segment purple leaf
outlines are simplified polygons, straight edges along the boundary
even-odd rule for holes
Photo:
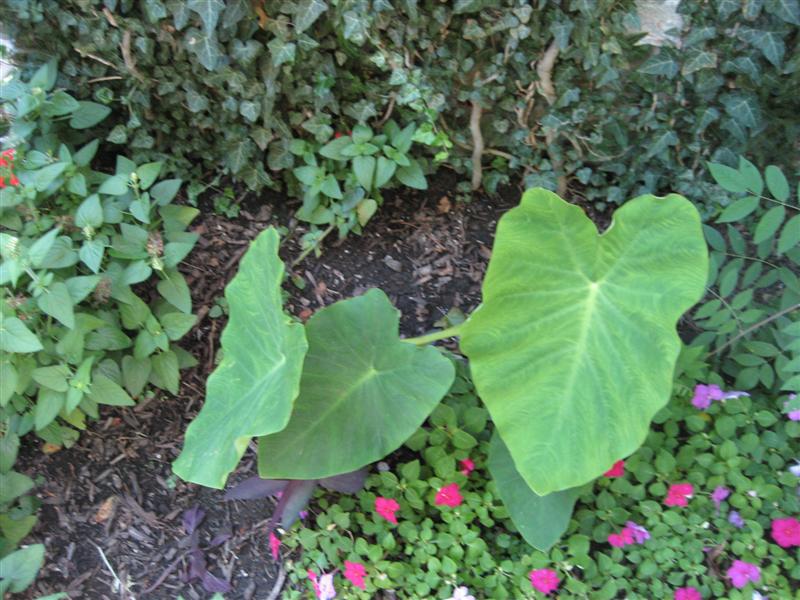
[[[205,512],[197,505],[185,511],[184,510],[182,523],[183,527],[187,534],[191,535],[203,520],[205,516]]]
[[[189,580],[196,579],[201,579],[206,575],[207,571],[206,559],[204,553],[200,550],[194,550],[189,555],[189,567],[188,578]]]
[[[257,476],[246,479],[227,491],[224,496],[224,500],[247,500],[264,498],[268,496],[273,496],[284,489],[288,485],[288,480],[277,480],[263,479]]]
[[[213,593],[217,592],[222,593],[230,592],[231,588],[230,584],[226,581],[217,577],[206,571],[201,580],[202,586],[208,592]]]
[[[209,543],[207,549],[214,548],[222,544],[231,538],[232,536],[231,532],[225,531],[227,532],[222,532],[216,535]]]
[[[288,482],[274,511],[267,528],[268,533],[272,531],[279,520],[283,528],[288,529],[297,518],[300,512],[304,509],[317,486],[317,480],[293,480]]]
[[[365,467],[352,472],[338,475],[319,480],[320,485],[329,490],[344,493],[352,494],[362,490],[369,470]]]

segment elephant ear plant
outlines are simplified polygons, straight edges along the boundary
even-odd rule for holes
[[[430,343],[459,335],[477,389],[496,427],[488,463],[503,500],[524,538],[535,547],[548,548],[562,535],[581,487],[642,445],[654,414],[667,403],[681,343],[675,329],[678,318],[702,297],[709,268],[699,214],[689,201],[677,195],[638,197],[619,208],[609,229],[601,235],[581,209],[542,189],[532,189],[501,219],[483,288],[483,303],[463,324],[414,339],[400,339],[397,313],[384,293],[376,289],[321,309],[304,326],[291,320],[282,310],[279,292],[284,269],[277,254],[278,234],[270,228],[254,241],[226,293],[231,317],[222,339],[224,359],[209,379],[205,406],[187,431],[184,448],[173,468],[181,478],[221,489],[253,436],[258,438],[259,476],[272,480],[321,480],[357,470],[393,452],[417,430],[448,390],[455,376],[452,362]]]

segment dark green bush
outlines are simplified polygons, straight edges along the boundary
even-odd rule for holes
[[[642,191],[678,191],[701,201],[713,188],[703,183],[703,158],[733,164],[737,155],[746,153],[758,164],[788,164],[797,152],[796,90],[800,87],[798,40],[799,10],[792,2],[685,2],[680,6],[686,23],[682,49],[637,45],[639,22],[634,2],[597,1],[539,2],[537,8],[516,0],[489,3],[482,0],[436,1],[301,0],[284,2],[240,0],[96,1],[12,0],[2,10],[2,21],[15,23],[13,33],[20,47],[63,59],[65,83],[75,94],[114,106],[117,122],[108,139],[133,151],[135,161],[163,159],[205,175],[224,170],[254,189],[274,184],[273,176],[298,165],[289,147],[295,137],[321,144],[358,123],[377,124],[389,112],[402,126],[413,121],[442,143],[454,143],[448,162],[461,172],[472,170],[470,120],[480,106],[485,186],[490,190],[512,175],[524,174],[527,185],[569,186],[595,202],[619,202]],[[545,54],[557,54],[550,83]]]

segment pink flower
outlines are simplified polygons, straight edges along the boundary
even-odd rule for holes
[[[694,390],[694,394],[691,403],[697,408],[701,410],[705,410],[710,407],[712,401],[722,401],[743,396],[749,396],[748,393],[741,391],[734,391],[724,392],[718,385],[712,384],[697,384]]]
[[[270,532],[269,537],[269,544],[271,553],[273,560],[277,560],[279,556],[279,551],[281,543],[278,537],[272,532]]]
[[[313,587],[318,600],[332,600],[337,595],[333,584],[333,573],[324,574],[318,577],[314,571],[308,570],[307,575],[312,582]]]
[[[675,590],[674,595],[674,600],[702,600],[702,597],[700,593],[696,588],[692,587],[683,587]]]
[[[613,533],[608,535],[607,539],[610,545],[614,547],[621,548],[626,545],[625,541],[622,535],[617,533]]]
[[[675,484],[670,486],[665,502],[666,506],[688,506],[688,499],[693,496],[693,486],[689,483],[682,483],[680,484]]]
[[[547,595],[558,588],[560,581],[555,571],[548,569],[538,569],[530,571],[529,576],[532,587],[543,594]]]
[[[398,503],[393,499],[378,497],[375,501],[375,509],[378,514],[388,521],[394,524],[398,523],[395,513],[400,507]]]
[[[795,518],[785,518],[781,519],[776,519],[772,521],[772,536],[778,545],[784,548],[796,546],[800,546],[800,522]]]
[[[719,512],[721,503],[724,500],[730,495],[730,491],[727,487],[721,486],[717,486],[711,495],[711,498],[714,503],[716,507],[717,512]]]
[[[625,528],[623,530],[623,535],[627,529],[632,535],[635,543],[641,544],[650,539],[650,535],[648,531],[643,527],[631,521],[628,521]]]
[[[728,569],[727,574],[735,588],[742,588],[746,586],[748,581],[757,582],[760,578],[760,570],[756,565],[739,560],[734,560],[733,565]]]
[[[365,591],[365,584],[364,579],[366,575],[366,570],[364,565],[360,563],[356,563],[348,561],[343,562],[345,566],[344,577],[348,580],[355,586]]]
[[[460,493],[459,486],[455,482],[442,487],[437,493],[435,499],[435,505],[442,505],[452,507],[457,507],[462,503],[463,499]]]
[[[461,473],[465,475],[465,476],[469,476],[472,471],[473,471],[475,467],[474,463],[469,457],[460,461],[460,465],[462,466]]]
[[[624,476],[624,470],[625,460],[617,460],[614,464],[610,469],[603,474],[605,477],[612,478],[616,478]]]

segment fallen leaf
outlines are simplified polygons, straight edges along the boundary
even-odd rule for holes
[[[61,450],[63,446],[47,442],[42,445],[42,451],[46,454],[52,454],[57,452]]]
[[[451,203],[447,196],[442,196],[438,202],[438,212],[442,214],[449,213],[451,209]]]
[[[116,496],[111,496],[102,502],[93,519],[95,523],[102,523],[108,519],[111,515],[113,511],[116,500]]]

